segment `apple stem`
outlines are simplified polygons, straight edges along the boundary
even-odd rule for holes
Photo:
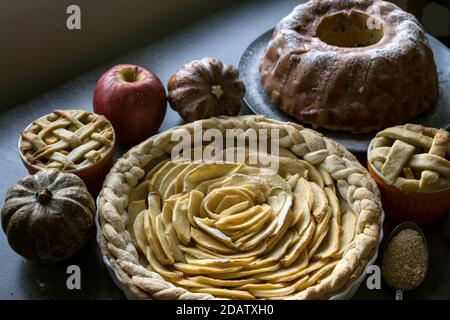
[[[135,82],[137,78],[138,68],[138,66],[135,66],[135,69],[133,82]]]

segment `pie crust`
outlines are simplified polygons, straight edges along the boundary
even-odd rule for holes
[[[28,164],[36,168],[54,168],[68,172],[76,172],[87,168],[99,162],[109,154],[114,146],[114,132],[112,126],[108,120],[103,116],[92,113],[85,110],[54,110],[53,112],[42,117],[36,120],[22,132],[20,145],[19,146],[21,154]]]
[[[381,205],[378,187],[367,172],[345,148],[314,131],[290,122],[284,123],[258,116],[211,118],[190,123],[156,135],[133,148],[117,161],[106,179],[98,201],[100,228],[99,246],[118,276],[134,295],[141,298],[164,299],[264,298],[273,299],[316,299],[325,298],[345,288],[359,275],[379,244],[381,221]],[[194,125],[202,124],[203,130],[213,128],[223,132],[227,129],[257,130],[275,128],[279,129],[279,165],[277,173],[258,164],[223,162],[202,163],[172,161],[169,156],[175,144],[171,139],[172,132],[194,133]]]
[[[432,192],[441,191],[450,188],[450,133],[443,129],[430,128],[415,124],[407,124],[388,128],[378,133],[371,143],[368,155],[368,159],[384,178],[388,183],[403,191],[414,192]]]

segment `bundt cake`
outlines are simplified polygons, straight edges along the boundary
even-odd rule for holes
[[[355,132],[367,132],[404,122],[429,108],[438,99],[438,81],[435,61],[424,31],[422,27],[415,17],[389,2],[374,0],[311,0],[305,4],[299,5],[276,26],[260,65],[260,76],[261,82],[272,102],[280,106],[282,110],[301,121],[317,127]]]

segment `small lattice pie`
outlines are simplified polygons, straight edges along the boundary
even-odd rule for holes
[[[378,188],[367,172],[346,149],[316,132],[293,123],[283,123],[259,116],[212,118],[191,123],[157,135],[135,147],[117,162],[107,177],[99,199],[99,215],[101,228],[100,247],[120,278],[135,295],[142,298],[165,299],[207,299],[220,298],[243,299],[312,299],[325,298],[349,285],[361,272],[379,244],[381,206]],[[245,161],[183,161],[169,157],[174,146],[170,134],[183,132],[193,136],[195,123],[205,128],[218,130],[223,133],[228,129],[238,128],[244,131],[274,128],[279,129],[279,152],[275,155],[245,147],[235,148],[232,152],[245,151]],[[277,158],[279,166],[270,168],[265,161],[249,161],[256,152],[258,159]]]
[[[379,132],[372,141],[368,157],[370,162],[375,166],[388,183],[403,191],[424,192],[433,192],[450,188],[450,133],[443,129],[429,128],[414,124],[407,124],[405,125],[392,127]]]
[[[29,164],[41,168],[55,168],[69,172],[80,170],[88,167],[93,164],[97,163],[105,157],[111,150],[114,140],[114,134],[113,129],[109,121],[103,116],[91,113],[84,110],[57,110],[36,120],[22,133],[20,147],[20,152]]]

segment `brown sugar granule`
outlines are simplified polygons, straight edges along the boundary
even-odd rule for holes
[[[423,280],[426,274],[428,262],[427,250],[426,245],[419,232],[411,229],[406,229],[401,231],[387,244],[382,263],[383,276],[386,282],[391,286],[400,289],[411,290],[418,286]]]

